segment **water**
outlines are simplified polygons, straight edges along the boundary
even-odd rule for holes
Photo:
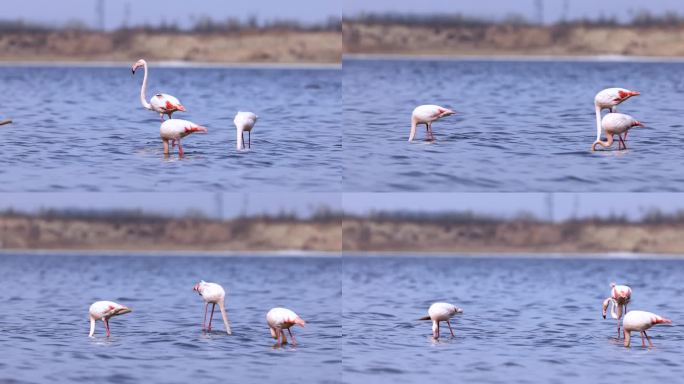
[[[252,191],[335,191],[341,188],[341,150],[340,115],[341,75],[338,69],[317,69],[151,68],[147,99],[157,92],[169,93],[179,98],[189,112],[174,113],[174,118],[186,119],[207,126],[208,134],[194,134],[182,140],[187,155],[180,161],[175,151],[165,159],[159,133],[159,115],[142,108],[139,98],[142,70],[133,77],[129,66],[111,67],[22,67],[0,66],[0,118],[12,118],[14,123],[3,127],[0,178],[0,191],[183,191],[245,189]],[[256,112],[260,118],[252,134],[252,150],[236,152],[236,136],[233,118],[238,109]]]
[[[214,258],[209,257],[116,257],[3,255],[0,259],[0,357],[0,382],[37,383],[109,382],[113,383],[146,382],[153,383],[225,382],[334,383],[341,381],[340,323],[341,301],[340,258],[292,257],[261,258],[247,257]],[[215,317],[211,334],[202,333],[203,300],[191,289],[200,278],[222,284],[227,291],[226,305],[233,332],[232,337],[226,334],[219,314]],[[293,329],[299,345],[275,348],[265,321],[266,312],[274,306],[287,306],[307,321],[306,327]],[[134,312],[111,319],[112,338],[106,339],[102,325],[98,321],[95,339],[89,338],[88,306],[100,299],[109,299],[129,306]]]
[[[684,63],[606,62],[561,62],[382,60],[344,60],[343,81],[344,151],[344,190],[349,191],[568,191],[683,191],[684,177],[679,166],[684,160],[684,124],[683,119]],[[630,133],[626,151],[591,152],[590,147],[595,139],[596,127],[593,99],[597,92],[613,85],[642,91],[642,95],[628,100],[619,107],[619,111],[630,114],[646,123],[647,129],[636,129]],[[430,145],[424,141],[424,126],[418,127],[418,140],[411,144],[407,143],[412,109],[419,104],[439,104],[453,109],[460,114],[435,122],[432,127],[438,141]]]
[[[389,382],[396,383],[463,382],[492,383],[583,383],[604,380],[622,383],[677,382],[684,373],[682,346],[684,339],[684,305],[680,297],[684,294],[684,260],[579,260],[494,258],[488,259],[417,257],[379,258],[366,259],[345,257],[343,274],[344,314],[343,377],[347,383]],[[616,338],[616,321],[601,319],[601,303],[610,294],[610,281],[629,284],[633,290],[632,302],[628,309],[644,309],[673,319],[672,325],[657,325],[648,332],[656,346],[652,349],[642,348],[638,333],[633,333],[632,348],[626,349]],[[445,325],[441,329],[442,337],[437,343],[431,340],[431,322],[416,320],[426,314],[430,304],[436,301],[449,301],[465,309],[452,323],[456,336],[452,340]]]

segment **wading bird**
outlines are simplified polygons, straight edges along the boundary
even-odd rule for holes
[[[98,301],[89,306],[90,330],[89,337],[93,337],[95,330],[95,322],[98,320],[102,320],[105,326],[107,338],[111,335],[108,321],[112,317],[122,315],[131,312],[131,310],[125,306],[119,304],[111,301]]]
[[[163,142],[164,148],[164,154],[169,154],[169,141],[171,141],[172,147],[178,144],[179,156],[183,156],[184,152],[181,143],[181,139],[192,133],[199,132],[207,132],[207,128],[198,125],[190,121],[179,119],[170,119],[162,122],[160,129],[160,136]]]
[[[416,128],[418,124],[425,124],[426,128],[426,135],[427,140],[434,140],[434,136],[431,127],[433,122],[441,118],[455,114],[455,112],[449,109],[435,105],[422,105],[415,108],[412,113],[410,134],[408,142],[412,142],[416,134]]]
[[[452,337],[455,336],[449,320],[457,314],[463,313],[463,309],[448,303],[437,302],[439,303],[433,303],[429,308],[428,315],[421,318],[418,320],[432,320],[433,339],[439,339],[439,321],[446,321],[451,333]]]
[[[595,99],[595,106],[597,130],[596,142],[601,139],[601,112],[603,109],[607,109],[611,112],[617,112],[617,105],[634,96],[640,95],[639,91],[633,91],[621,88],[609,88],[603,90],[596,94]]]
[[[144,67],[144,74],[140,97],[141,102],[144,108],[159,113],[161,121],[164,121],[163,116],[166,114],[171,119],[173,113],[177,111],[185,112],[186,110],[176,97],[167,94],[159,93],[156,94],[151,98],[149,104],[146,100],[146,92],[148,76],[148,67],[146,61],[140,58],[132,67],[132,73],[135,74],[136,69],[140,67]]]
[[[611,295],[603,301],[602,310],[602,315],[604,319],[606,319],[607,311],[609,304],[611,307],[611,317],[617,320],[617,328],[618,340],[620,337],[620,321],[624,313],[627,313],[627,304],[630,303],[632,291],[630,287],[625,285],[616,285],[615,283],[611,283]]]
[[[644,127],[644,125],[630,115],[618,113],[610,113],[603,117],[601,124],[606,133],[606,141],[596,140],[592,145],[592,151],[596,151],[596,146],[599,145],[604,148],[610,147],[614,141],[613,135],[618,135],[619,139],[618,150],[627,148],[624,140],[626,139],[628,131],[632,128],[637,126]],[[624,133],[624,139],[622,136]]]
[[[296,340],[290,328],[294,325],[299,325],[304,328],[306,322],[294,312],[285,308],[273,308],[267,313],[266,317],[270,332],[272,337],[278,340],[278,346],[280,346],[284,343],[288,343],[283,330],[287,329],[292,339],[292,345],[297,345]]]
[[[230,335],[232,334],[225,308],[225,291],[219,284],[207,282],[202,280],[193,286],[193,290],[197,292],[205,302],[205,307],[204,318],[202,326],[202,330],[211,331],[211,324],[216,304],[218,303],[227,334]],[[208,326],[205,327],[208,304],[212,304],[212,308]]]
[[[645,332],[655,324],[671,323],[671,320],[667,319],[655,314],[649,312],[636,310],[628,312],[624,317],[623,323],[624,337],[624,347],[630,347],[631,331],[639,331],[642,339],[642,346],[645,347],[644,337],[648,340],[649,346],[653,347],[650,337]]]
[[[251,131],[256,123],[259,116],[251,112],[238,112],[234,119],[234,123],[236,127],[237,135],[237,149],[241,150],[245,148],[244,143],[244,137],[243,133],[248,131],[248,148],[251,148]]]

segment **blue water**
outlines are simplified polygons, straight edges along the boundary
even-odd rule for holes
[[[606,381],[618,383],[679,382],[684,372],[684,355],[681,346],[684,341],[684,286],[684,260],[614,260],[511,258],[480,258],[432,257],[415,255],[415,257],[345,258],[343,276],[344,310],[343,376],[346,383],[368,383],[372,382],[415,383],[455,382],[474,383],[584,383]],[[657,325],[648,332],[656,346],[652,349],[642,348],[638,333],[633,333],[633,346],[627,350],[616,338],[616,321],[601,319],[601,303],[610,294],[610,281],[628,284],[634,290],[629,310],[641,309],[657,313],[673,320],[672,325]],[[437,301],[447,301],[462,307],[465,312],[452,321],[456,337],[451,338],[446,327],[442,328],[442,337],[435,343],[431,337],[431,322],[416,320],[425,315],[430,304]]]
[[[679,168],[684,161],[684,119],[684,63],[517,61],[360,60],[348,59],[343,62],[344,191],[517,191],[522,192],[537,191],[684,191],[684,175]],[[590,148],[597,135],[593,99],[598,91],[611,86],[618,86],[641,91],[643,95],[627,100],[618,109],[646,123],[647,129],[636,129],[629,134],[627,151],[614,150],[592,153]],[[425,128],[419,126],[417,142],[407,143],[412,109],[419,104],[437,104],[454,109],[459,114],[433,123],[436,140],[433,144],[423,141]]]
[[[159,136],[160,116],[141,107],[139,95],[143,75],[141,70],[132,77],[130,66],[110,67],[28,67],[0,66],[0,118],[11,118],[15,123],[0,127],[2,134],[0,157],[0,191],[190,191],[250,190],[254,191],[336,191],[341,189],[341,70],[326,69],[160,68],[151,65],[147,99],[159,91],[177,96],[189,112],[174,113],[174,118],[187,119],[208,127],[208,134],[194,134],[182,140],[187,155],[180,161],[176,152],[166,159]],[[252,149],[246,152],[236,152],[234,116],[238,110],[255,112],[260,118],[252,133]]]
[[[103,257],[56,255],[45,256],[1,255],[0,263],[0,383],[63,383],[86,382],[113,383],[267,382],[290,383],[341,383],[341,310],[340,259],[311,257],[150,257],[120,256]],[[202,333],[203,300],[191,289],[199,279],[221,283],[227,292],[226,304],[233,335],[226,334],[219,314],[215,315],[212,333]],[[268,310],[277,306],[285,306],[297,312],[307,323],[306,327],[293,329],[299,345],[275,348],[264,318]],[[112,300],[130,307],[134,312],[109,320],[113,337],[106,339],[102,325],[98,321],[95,339],[89,338],[88,306],[93,302],[101,299]]]

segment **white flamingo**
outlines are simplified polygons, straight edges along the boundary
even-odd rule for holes
[[[606,142],[599,139],[592,144],[592,151],[596,151],[596,146],[599,145],[604,148],[608,148],[613,144],[614,140],[613,136],[618,134],[619,141],[618,146],[618,150],[623,149],[627,149],[625,142],[628,132],[631,128],[639,126],[640,127],[644,127],[644,125],[633,117],[632,116],[620,113],[609,113],[603,117],[601,124],[606,133]],[[624,134],[624,139],[622,136]]]
[[[199,132],[207,132],[207,128],[198,125],[190,121],[179,119],[170,119],[162,122],[160,129],[160,136],[163,142],[164,148],[164,154],[169,154],[169,141],[171,141],[173,146],[178,145],[179,152],[179,156],[183,156],[184,152],[181,142],[181,139],[192,133]]]
[[[144,67],[144,76],[140,96],[141,102],[144,108],[159,113],[161,121],[164,121],[163,117],[166,113],[171,120],[173,112],[179,111],[186,112],[185,108],[176,97],[167,94],[159,93],[156,94],[151,98],[149,104],[146,100],[146,92],[148,76],[148,67],[146,61],[140,58],[132,67],[132,73],[135,74],[136,69],[140,67]]]
[[[304,328],[306,322],[294,312],[286,308],[273,308],[267,313],[266,318],[270,331],[272,337],[278,340],[278,346],[280,346],[284,343],[288,343],[283,330],[287,330],[292,339],[293,345],[297,345],[296,340],[290,328],[294,325],[299,325]]]
[[[630,347],[631,331],[639,331],[641,336],[642,346],[645,347],[644,337],[648,340],[649,346],[653,347],[650,337],[646,333],[646,331],[656,324],[671,323],[672,321],[650,312],[634,310],[627,313],[624,317],[623,323],[624,335],[624,347]]]
[[[439,339],[439,322],[444,320],[447,324],[451,333],[452,337],[455,336],[449,320],[457,314],[463,313],[463,309],[448,303],[438,302],[431,305],[428,310],[428,315],[421,318],[418,320],[432,320],[433,339]]]
[[[193,286],[193,290],[197,292],[205,302],[205,309],[202,330],[211,331],[211,324],[216,304],[220,305],[219,306],[227,334],[231,335],[232,333],[226,311],[225,306],[225,292],[221,285],[214,283],[206,282],[202,280]],[[212,303],[212,308],[208,326],[205,327],[208,305]]]
[[[455,112],[449,109],[436,105],[422,105],[415,108],[412,113],[410,134],[408,142],[412,142],[416,134],[416,126],[419,124],[425,124],[427,137],[428,140],[434,140],[434,136],[431,127],[433,122],[441,118],[455,114]]]
[[[110,328],[108,322],[111,317],[122,315],[131,312],[131,310],[125,306],[111,301],[98,301],[89,306],[90,330],[89,337],[93,337],[95,330],[95,322],[98,320],[102,320],[105,326],[106,332],[106,336],[110,338]]]
[[[603,109],[607,109],[611,112],[617,112],[617,105],[634,96],[640,95],[640,92],[621,88],[608,88],[597,93],[595,97],[595,106],[597,130],[597,134],[596,141],[600,140],[601,136],[601,112]]]
[[[234,122],[236,127],[237,135],[237,149],[240,150],[244,149],[244,139],[243,134],[245,131],[248,132],[248,147],[251,148],[251,131],[256,123],[259,116],[251,112],[239,112],[235,115]]]
[[[630,287],[625,285],[616,285],[615,283],[611,283],[611,295],[603,301],[602,310],[602,315],[604,319],[606,319],[607,311],[609,304],[611,307],[611,317],[617,320],[617,328],[618,340],[620,337],[620,321],[624,313],[627,313],[627,304],[630,303],[632,291]]]

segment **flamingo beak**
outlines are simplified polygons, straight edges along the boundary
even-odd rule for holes
[[[132,310],[125,306],[117,310],[116,315],[121,315],[132,312]]]
[[[295,318],[295,324],[302,326],[300,327],[305,327],[306,322],[302,319],[301,318],[297,318],[296,320]]]
[[[178,112],[179,111],[181,111],[185,112],[186,110],[184,106],[179,104],[177,107]]]
[[[132,67],[131,72],[132,70],[132,75],[134,75],[136,70],[136,67]]]

